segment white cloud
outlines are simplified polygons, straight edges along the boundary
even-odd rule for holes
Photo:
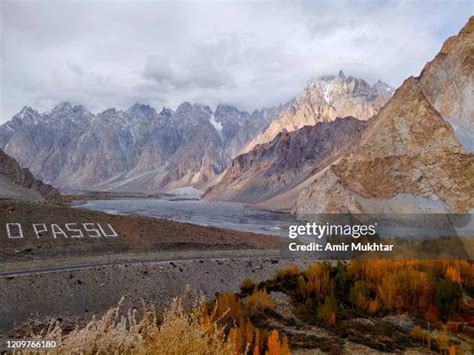
[[[370,81],[381,79],[396,87],[409,75],[418,75],[424,64],[436,54],[447,36],[454,34],[463,26],[472,12],[471,1],[338,1],[262,2],[153,2],[98,1],[78,2],[54,1],[18,1],[2,0],[0,4],[0,39],[1,43],[0,66],[0,122],[8,119],[24,105],[30,105],[42,111],[61,101],[83,104],[94,112],[111,106],[126,108],[138,100],[158,107],[165,105],[174,107],[183,101],[200,102],[213,106],[222,103],[233,104],[248,110],[283,103],[298,93],[310,78],[343,70],[348,74],[363,77]]]

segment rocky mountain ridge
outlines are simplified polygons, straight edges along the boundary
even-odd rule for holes
[[[267,129],[257,136],[243,149],[243,153],[234,159],[217,183],[205,192],[204,198],[212,200],[261,203],[293,188],[310,176],[327,165],[359,141],[361,132],[366,126],[365,121],[377,113],[393,93],[393,89],[381,81],[371,85],[364,80],[349,76],[340,71],[338,76],[330,75],[311,80],[300,95],[296,99],[289,102],[281,111],[280,115],[272,121]],[[349,114],[350,119],[338,117],[340,115]]]
[[[251,114],[226,105],[219,105],[213,113],[208,106],[184,102],[175,111],[165,108],[159,112],[149,105],[137,104],[124,111],[111,108],[95,115],[82,106],[73,106],[66,102],[58,105],[50,111],[41,114],[30,107],[25,107],[9,121],[0,127],[0,147],[30,169],[35,175],[57,187],[68,189],[88,189],[149,192],[164,188],[193,185],[198,186],[203,185],[225,169],[227,163],[255,133],[265,128],[274,115],[278,114],[278,108],[255,111]]]
[[[235,158],[226,170],[218,184],[211,187],[206,191],[203,197],[208,200],[231,201],[250,203],[258,203],[289,190],[309,176],[331,162],[335,157],[348,151],[351,146],[357,143],[368,122],[349,117],[345,117],[329,122],[320,122],[313,126],[308,126],[293,132],[282,131],[270,142],[258,145],[254,149]]]
[[[313,126],[320,122],[330,122],[339,117],[354,117],[362,120],[366,120],[375,115],[391,97],[394,90],[388,85],[379,80],[376,84],[371,85],[364,80],[351,76],[347,77],[341,70],[337,76],[330,75],[311,80],[300,95],[273,121],[265,131],[258,135],[244,148],[242,152],[248,152],[259,144],[270,142],[278,133],[284,131],[291,132],[307,126]]]
[[[20,166],[15,160],[0,149],[0,198],[15,199],[38,200],[44,200],[55,203],[61,203],[63,200],[59,192],[51,186],[47,185],[36,179],[33,176],[29,170]]]
[[[268,132],[268,126],[290,132],[302,126],[331,121],[341,112],[354,113],[354,117],[365,119],[372,115],[391,93],[391,89],[381,81],[371,86],[363,80],[351,77],[346,78],[342,72],[337,76],[328,76],[311,82],[299,98],[282,105],[249,113],[228,105],[219,105],[213,112],[209,106],[184,102],[174,110],[165,107],[159,112],[151,106],[138,103],[126,110],[111,108],[94,115],[82,105],[74,106],[67,102],[61,103],[48,112],[40,113],[30,107],[25,107],[9,121],[0,127],[0,147],[29,169],[35,176],[59,188],[69,190],[92,190],[148,193],[188,186],[204,189],[219,179],[221,174],[232,160],[261,133]],[[306,115],[308,94],[311,99],[311,117],[303,121],[299,120],[300,115]],[[314,104],[322,100],[326,103],[316,110]],[[286,121],[291,122],[291,128],[280,124]],[[345,100],[349,94],[352,100]],[[276,119],[279,123],[274,125]]]

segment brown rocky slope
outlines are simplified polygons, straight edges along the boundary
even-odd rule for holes
[[[308,126],[293,132],[280,132],[271,142],[259,145],[249,152],[235,158],[225,172],[219,183],[213,186],[206,191],[204,198],[209,200],[232,201],[251,203],[261,202],[292,188],[311,174],[328,164],[336,155],[346,151],[359,140],[367,122],[350,117],[336,119],[331,122],[322,122],[312,126]]]
[[[428,63],[417,78],[411,77],[407,79],[377,116],[371,121],[359,145],[350,154],[317,175],[313,183],[300,194],[294,211],[300,216],[313,213],[362,212],[384,213],[393,212],[406,213],[447,211],[452,212],[465,212],[474,207],[474,156],[462,145],[463,139],[459,138],[449,122],[456,119],[472,126],[474,115],[473,105],[474,45],[474,19],[472,16],[462,31],[457,35],[447,40],[434,60]]]
[[[51,186],[44,183],[34,178],[29,170],[20,166],[16,160],[8,155],[2,150],[0,148],[0,177],[2,178],[2,182],[0,190],[0,197],[9,198],[14,198],[39,200],[43,199],[49,202],[59,203],[63,201],[59,192]]]

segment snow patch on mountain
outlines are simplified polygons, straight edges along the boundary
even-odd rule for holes
[[[212,113],[210,117],[210,122],[213,126],[219,133],[220,134],[222,134],[223,127],[221,122],[216,121],[214,113]]]

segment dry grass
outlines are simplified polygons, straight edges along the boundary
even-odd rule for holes
[[[227,340],[223,329],[204,312],[205,303],[202,298],[192,307],[188,309],[183,306],[182,298],[176,298],[163,316],[163,320],[159,322],[154,309],[147,309],[139,318],[137,310],[129,310],[124,316],[121,304],[111,309],[98,319],[95,318],[84,327],[77,329],[64,336],[61,328],[56,324],[33,338],[55,340],[60,344],[57,353],[62,354],[162,354],[170,355],[193,354],[199,355],[216,354],[233,354],[234,347],[231,340]]]

